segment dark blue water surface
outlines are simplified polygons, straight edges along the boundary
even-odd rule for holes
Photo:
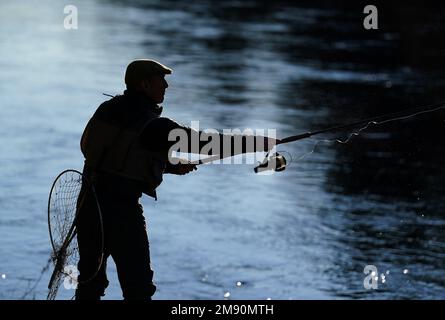
[[[46,213],[48,191],[55,176],[65,168],[81,168],[83,162],[78,143],[86,122],[105,97],[102,93],[116,94],[124,91],[123,74],[128,61],[143,57],[157,59],[174,69],[164,104],[165,115],[185,124],[200,120],[200,128],[276,129],[279,138],[402,109],[445,101],[444,76],[443,8],[388,5],[380,8],[379,30],[367,31],[363,28],[363,5],[348,5],[278,2],[208,1],[188,2],[108,1],[75,1],[79,14],[79,30],[64,30],[63,1],[24,1],[0,2],[0,299],[45,299],[50,272],[45,272],[36,287],[32,289],[50,255]],[[151,244],[152,262],[158,289],[154,299],[416,299],[445,299],[445,147],[445,111],[373,127],[346,144],[327,142],[318,144],[315,152],[297,161],[313,148],[315,141],[309,139],[279,147],[295,159],[284,172],[262,176],[254,175],[252,164],[201,166],[197,172],[186,176],[166,176],[158,192],[160,200],[143,199]],[[114,264],[110,260],[107,299],[122,298]],[[365,265],[377,266],[379,281],[376,291],[363,288]],[[348,131],[340,131],[319,138],[346,138]],[[70,298],[74,291],[61,288],[59,298]]]

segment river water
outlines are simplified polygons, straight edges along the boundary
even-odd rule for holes
[[[85,124],[100,103],[108,98],[101,93],[118,94],[124,90],[123,75],[127,63],[136,58],[154,58],[173,68],[164,104],[164,114],[186,125],[198,120],[201,128],[276,129],[278,138],[408,108],[445,101],[444,80],[443,8],[379,6],[379,30],[363,29],[363,5],[303,2],[297,5],[286,2],[199,1],[194,3],[166,1],[73,1],[78,10],[78,30],[64,30],[64,2],[43,1],[0,2],[0,299],[45,299],[50,271],[42,272],[50,253],[46,211],[49,188],[56,175],[65,168],[81,168],[83,162],[78,143]],[[261,176],[253,174],[253,164],[200,166],[198,171],[186,176],[166,176],[158,191],[159,200],[142,199],[148,224],[152,263],[158,290],[153,299],[445,299],[445,151],[444,147],[445,117],[444,110],[405,120],[372,127],[346,144],[322,141],[311,155],[298,159],[312,150],[316,141],[309,139],[279,147],[291,162],[284,172]],[[108,270],[110,284],[104,299],[122,298],[114,264],[110,260]],[[378,289],[365,289],[365,265],[377,267]],[[349,131],[342,131],[316,138],[345,138]],[[60,288],[59,299],[71,298],[73,291]]]

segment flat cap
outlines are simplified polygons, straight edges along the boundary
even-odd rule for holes
[[[125,75],[125,83],[128,85],[133,85],[138,83],[139,81],[144,80],[154,75],[160,75],[171,74],[173,70],[166,66],[154,60],[146,59],[140,59],[132,61],[127,67]]]

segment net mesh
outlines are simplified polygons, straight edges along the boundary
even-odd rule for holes
[[[53,248],[52,257],[54,268],[48,287],[49,290],[47,300],[54,300],[62,281],[66,282],[73,285],[77,284],[77,272],[72,272],[77,263],[79,256],[76,235],[75,221],[77,212],[79,194],[82,186],[82,174],[75,170],[66,170],[57,177],[52,187],[48,203],[48,221],[51,243]]]

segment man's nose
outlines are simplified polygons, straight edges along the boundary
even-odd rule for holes
[[[164,79],[163,83],[164,81],[164,87],[167,88],[168,88],[168,84],[166,80]]]

